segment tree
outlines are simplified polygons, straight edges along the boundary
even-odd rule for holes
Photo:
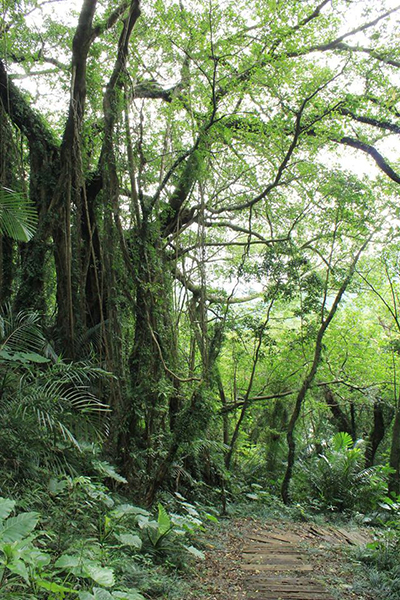
[[[392,470],[389,480],[389,492],[400,493],[400,405],[397,390],[397,371],[396,367],[398,350],[398,335],[400,331],[400,323],[398,315],[399,298],[397,286],[398,268],[398,245],[392,245],[382,253],[380,257],[376,259],[375,263],[367,272],[360,271],[359,275],[367,290],[379,300],[384,312],[380,322],[387,338],[387,348],[391,351],[393,366],[393,391],[394,411],[390,449],[389,464]],[[370,436],[370,445],[372,453],[378,443],[379,444],[384,434],[384,426],[382,416],[376,408],[374,414],[374,427]]]
[[[80,358],[81,340],[98,331],[92,342],[100,361],[117,376],[107,391],[115,415],[110,445],[129,478],[134,479],[136,454],[146,454],[149,496],[166,476],[184,440],[208,428],[209,398],[217,384],[215,369],[227,312],[236,299],[233,291],[217,290],[228,286],[226,274],[241,281],[245,272],[257,278],[257,266],[272,250],[284,257],[288,245],[314,262],[327,260],[325,249],[338,237],[337,197],[344,192],[350,203],[342,209],[354,215],[354,228],[360,240],[368,238],[369,224],[362,232],[362,220],[372,217],[368,184],[332,163],[337,149],[347,157],[357,152],[369,157],[383,173],[376,183],[383,192],[373,200],[383,203],[400,181],[399,175],[385,157],[381,138],[398,133],[396,107],[397,91],[392,74],[398,65],[394,34],[382,32],[399,11],[367,1],[361,8],[358,27],[344,28],[349,3],[322,1],[197,3],[85,0],[73,25],[46,5],[27,0],[19,4],[5,2],[0,63],[0,97],[8,126],[13,125],[22,140],[24,171],[17,179],[26,186],[38,214],[38,229],[29,246],[21,248],[16,307],[57,308],[51,331],[67,358]],[[68,117],[23,92],[24,81],[35,80],[44,94],[52,90],[66,100]],[[180,323],[189,323],[192,361]],[[210,266],[216,254],[230,266]],[[209,322],[214,306],[218,306],[214,329]],[[251,376],[244,406],[249,402],[253,384]],[[31,15],[45,15],[42,24]],[[337,281],[348,281],[337,272]]]

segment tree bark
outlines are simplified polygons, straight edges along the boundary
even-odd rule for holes
[[[9,78],[4,64],[0,59],[0,100],[4,109],[11,121],[18,128],[28,141],[30,168],[30,198],[38,213],[38,222],[36,234],[29,244],[29,248],[25,243],[21,247],[20,283],[15,300],[16,310],[31,308],[44,313],[46,305],[45,282],[45,268],[48,251],[50,247],[48,243],[51,226],[50,218],[48,211],[54,192],[56,180],[56,175],[59,171],[59,149],[55,140],[40,117],[32,110],[23,95]]]
[[[385,425],[383,411],[383,407],[381,402],[378,398],[374,403],[373,425],[367,442],[365,453],[365,468],[373,467],[376,453],[379,446],[385,435]]]
[[[388,491],[390,493],[394,493],[398,495],[400,492],[400,398],[397,402],[397,406],[393,424],[391,444],[389,463],[390,467],[395,471],[389,475]]]
[[[349,421],[346,415],[342,409],[336,399],[331,389],[326,385],[323,388],[324,398],[328,407],[331,411],[334,420],[337,428],[339,432],[345,432],[352,436],[353,436],[353,430]]]

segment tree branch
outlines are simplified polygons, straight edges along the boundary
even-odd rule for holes
[[[358,149],[372,157],[375,162],[380,169],[391,179],[395,182],[400,184],[400,175],[396,173],[386,160],[376,149],[376,148],[368,144],[357,139],[351,138],[347,136],[342,137],[344,138],[336,139],[332,139],[332,141]]]
[[[239,304],[244,303],[263,297],[263,293],[255,293],[239,298],[228,297],[223,295],[219,295],[206,291],[204,292],[202,286],[199,286],[188,280],[184,274],[176,268],[173,273],[173,274],[178,281],[189,291],[195,296],[199,297],[203,294],[205,301],[215,304]]]
[[[259,194],[252,199],[243,203],[217,209],[211,210],[212,214],[220,214],[226,211],[236,211],[250,208],[266,197],[272,190],[281,184],[281,179],[284,172],[289,163],[294,151],[298,144],[301,135],[308,130],[309,125],[305,127],[302,126],[302,119],[304,111],[308,103],[319,93],[324,89],[342,73],[339,73],[322,84],[304,99],[296,113],[295,126],[294,124],[293,138],[278,168],[274,180]]]
[[[113,27],[113,26],[119,19],[124,13],[130,4],[129,0],[123,0],[116,8],[108,17],[107,19],[102,22],[97,24],[92,30],[92,34],[93,38],[100,36],[103,33]]]
[[[40,117],[30,106],[21,92],[10,79],[6,71],[4,63],[0,59],[0,99],[6,112],[14,124],[27,138],[31,149],[40,147],[42,146],[49,151],[58,151],[58,145],[50,130],[46,126]]]
[[[366,390],[382,385],[382,383],[376,383],[364,386],[358,386],[342,379],[338,379],[332,381],[318,382],[313,385],[316,387],[321,387],[335,385],[343,385],[361,393],[364,394]],[[280,392],[268,395],[261,395],[249,398],[249,402],[269,401],[270,400],[283,398],[291,395],[298,394],[299,389],[292,390],[289,390],[285,392]],[[230,412],[243,406],[244,400],[240,398],[238,402],[227,404],[220,411],[220,413]]]
[[[341,108],[337,111],[341,114],[345,116],[350,116],[354,120],[384,130],[389,131],[393,133],[400,134],[400,126],[397,125],[388,121],[383,121],[372,117],[368,117],[357,115],[351,111],[345,108]]]
[[[333,49],[337,48],[340,43],[345,39],[353,36],[358,33],[360,33],[376,25],[383,19],[392,14],[400,9],[400,4],[392,9],[389,10],[383,13],[373,20],[363,24],[355,28],[333,40],[325,44],[317,45],[312,47],[308,49],[308,53],[309,52],[317,50],[320,51],[324,51]]]
[[[10,54],[9,57],[12,61],[18,64],[21,64],[28,60],[31,61],[38,62],[42,63],[42,62],[51,64],[57,67],[61,70],[65,71],[69,70],[70,66],[71,65],[67,65],[56,59],[43,54],[41,49],[36,56],[17,55],[13,53]]]
[[[351,46],[344,43],[338,42],[334,47],[334,49],[346,51],[357,52],[365,53],[373,58],[382,62],[389,65],[396,67],[400,67],[400,61],[388,58],[380,54],[373,49],[360,46]],[[323,48],[317,48],[315,49],[323,51]]]

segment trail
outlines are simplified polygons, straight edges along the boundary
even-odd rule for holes
[[[247,600],[335,600],[319,576],[315,565],[311,563],[305,551],[305,544],[311,545],[327,543],[331,545],[346,544],[352,545],[356,543],[355,534],[351,534],[342,530],[330,528],[323,528],[313,525],[302,525],[300,532],[287,532],[281,527],[272,525],[262,528],[260,532],[252,532],[247,535],[243,552],[242,570],[248,572],[243,582]]]
[[[273,522],[264,524],[250,520],[237,521],[238,527],[231,527],[226,551],[216,549],[208,554],[206,572],[203,578],[209,582],[203,589],[203,593],[192,596],[192,600],[208,599],[233,600],[337,600],[338,596],[332,594],[332,590],[326,581],[328,572],[340,569],[339,547],[363,545],[369,541],[368,536],[362,532],[306,523]],[[345,589],[340,589],[340,597],[356,598],[353,593],[348,597]],[[339,564],[335,564],[335,554]]]

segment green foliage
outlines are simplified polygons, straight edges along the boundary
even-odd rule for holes
[[[356,510],[367,511],[375,508],[385,489],[384,473],[379,469],[374,467],[368,468],[363,468],[364,457],[362,441],[354,442],[349,434],[344,432],[339,432],[331,439],[327,449],[317,457],[302,464],[309,482],[309,500],[315,499],[322,509],[335,511]]]
[[[380,527],[374,531],[374,541],[367,544],[366,548],[358,552],[356,559],[363,565],[362,578],[356,591],[362,592],[368,591],[375,599],[384,598],[390,600],[395,600],[399,597],[400,589],[400,571],[398,561],[400,546],[400,497],[383,497],[379,503],[374,518],[374,523],[379,523]]]
[[[47,344],[40,328],[38,314],[30,311],[13,312],[10,307],[6,307],[0,316],[0,371],[2,378],[0,412],[4,427],[0,429],[1,451],[6,473],[13,478],[30,477],[40,477],[44,467],[51,473],[72,472],[82,450],[83,438],[101,439],[106,431],[108,407],[97,399],[92,390],[94,380],[108,376],[105,371],[88,363],[67,363],[56,357]],[[11,464],[21,464],[20,471],[11,468]],[[24,442],[30,440],[29,446]],[[108,466],[100,464],[99,468]]]
[[[45,339],[39,325],[40,318],[37,312],[29,311],[21,311],[16,314],[8,304],[2,308],[0,315],[0,360],[12,362],[12,361],[25,363],[34,362],[46,362],[47,358],[42,353],[45,347]]]
[[[166,562],[175,567],[183,564],[178,554],[204,559],[203,553],[190,543],[195,529],[201,525],[201,521],[188,513],[199,514],[193,506],[184,500],[180,501],[186,505],[187,515],[169,515],[163,506],[159,504],[157,520],[151,519],[151,514],[143,508],[129,504],[115,503],[113,510],[105,512],[101,496],[95,499],[93,492],[97,485],[89,479],[80,481],[71,482],[67,479],[67,500],[64,496],[65,487],[61,485],[62,479],[58,482],[58,487],[52,486],[54,499],[59,501],[59,509],[51,506],[51,514],[47,516],[47,528],[36,531],[40,515],[36,512],[24,512],[10,516],[15,507],[15,501],[0,497],[0,574],[2,589],[6,590],[10,598],[18,598],[22,588],[27,596],[32,592],[40,600],[47,593],[60,600],[69,594],[78,594],[80,599],[142,600],[144,597],[137,585],[142,585],[139,578],[136,585],[124,583],[129,572],[145,563],[150,569],[153,560]],[[48,527],[56,526],[67,547],[60,555],[54,543],[54,531]],[[62,531],[62,517],[56,510],[67,510],[72,514],[66,520],[76,529],[67,533]],[[97,535],[93,535],[95,506],[98,512]],[[164,544],[168,534],[174,535],[173,544]],[[145,547],[150,542],[152,551],[149,555],[150,547]],[[79,524],[75,522],[80,512]]]
[[[27,242],[32,238],[35,232],[37,221],[37,216],[35,208],[30,201],[26,198],[25,194],[16,192],[0,185],[0,234],[8,236],[18,241]]]
[[[294,313],[304,315],[316,311],[320,308],[323,294],[323,282],[321,276],[315,270],[312,263],[305,254],[300,251],[291,244],[287,243],[278,247],[274,245],[270,246],[264,254],[262,268],[262,274],[266,277],[268,282],[266,294],[268,298],[274,298],[279,297],[288,303],[297,298],[301,298],[301,307]]]
[[[58,598],[63,598],[65,593],[76,592],[72,588],[61,585],[51,580],[51,574],[44,571],[51,562],[51,556],[34,545],[35,535],[32,534],[39,521],[39,514],[34,512],[20,513],[14,517],[8,516],[15,506],[15,502],[4,498],[0,498],[0,512],[2,516],[0,523],[0,549],[1,553],[0,562],[0,587],[8,591],[8,598],[19,598],[19,592],[14,590],[22,586],[26,591],[44,589],[52,592]]]

